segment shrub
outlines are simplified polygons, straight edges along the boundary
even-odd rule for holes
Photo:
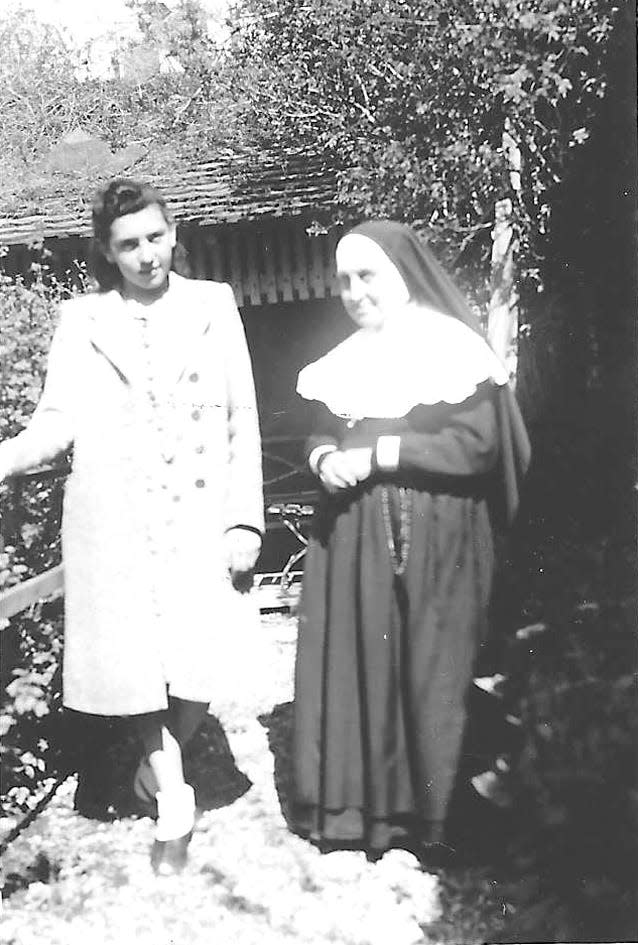
[[[9,665],[3,667],[3,704],[0,713],[0,757],[3,769],[3,783],[1,801],[4,816],[27,811],[36,803],[42,786],[47,779],[66,772],[68,766],[62,718],[61,674],[62,634],[62,616],[60,601],[36,606],[31,613],[21,615],[4,634],[7,639],[5,658]]]
[[[5,813],[29,809],[41,783],[60,769],[62,745],[58,729],[61,704],[61,682],[62,618],[60,602],[37,606],[13,619],[11,626],[3,628],[3,700],[0,718],[1,755],[4,773],[2,802]],[[16,435],[25,425],[37,404],[46,370],[47,354],[56,320],[57,305],[72,292],[50,270],[44,253],[40,262],[34,264],[27,278],[12,279],[0,273],[0,373],[3,379],[0,394],[0,440]],[[0,592],[30,575],[40,572],[60,561],[59,530],[62,491],[61,479],[16,480],[2,489],[3,533],[12,543],[0,547]]]
[[[57,278],[48,265],[47,252],[43,251],[39,262],[33,262],[28,277],[13,278],[0,273],[0,374],[3,380],[0,395],[0,441],[17,434],[26,425],[39,399],[46,370],[47,355],[56,321],[59,302],[76,291]],[[60,482],[34,479],[27,482],[17,480],[3,491],[3,537],[17,548],[17,564],[24,564],[31,575],[43,570],[59,560],[59,522],[62,492]],[[86,275],[80,270],[80,285],[86,285]]]
[[[638,863],[638,785],[635,757],[638,729],[638,708],[634,676],[635,642],[630,616],[634,608],[630,596],[611,598],[590,596],[575,604],[555,603],[547,628],[518,640],[510,656],[510,697],[517,703],[521,724],[521,746],[509,775],[509,787],[525,830],[513,853],[514,878],[510,890],[516,908],[506,933],[508,941],[630,941],[636,922],[635,876]],[[616,549],[598,547],[588,555],[598,558],[601,568],[623,569],[624,564]],[[582,571],[582,561],[572,559],[563,565],[573,576]]]
[[[0,367],[3,380],[0,401],[2,409],[0,416],[0,439],[15,435],[24,427],[38,401],[46,367],[46,358],[55,324],[57,304],[69,294],[68,289],[49,273],[45,257],[42,262],[33,263],[29,283],[22,277],[15,279],[0,273]]]

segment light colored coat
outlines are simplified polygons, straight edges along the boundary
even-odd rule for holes
[[[171,272],[169,288],[161,300],[146,307],[123,299],[117,291],[88,295],[63,303],[60,322],[53,340],[43,396],[27,429],[4,447],[10,450],[15,471],[43,462],[73,443],[73,466],[65,490],[62,533],[65,589],[64,703],[70,708],[96,714],[134,714],[166,708],[167,692],[181,698],[214,703],[216,686],[225,683],[231,666],[224,666],[224,641],[230,637],[241,648],[251,634],[245,623],[258,620],[254,606],[231,587],[223,544],[225,531],[238,524],[264,531],[260,441],[252,373],[243,328],[229,285],[187,280]]]

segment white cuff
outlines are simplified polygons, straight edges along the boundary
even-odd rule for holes
[[[313,474],[318,475],[318,464],[321,457],[326,454],[338,450],[335,444],[324,444],[316,447],[312,450],[308,458],[308,463]]]
[[[401,440],[400,436],[382,436],[377,439],[376,450],[376,459],[379,469],[386,471],[393,471],[398,469]]]
[[[174,789],[170,793],[158,791],[156,795],[158,807],[158,817],[155,835],[155,839],[159,841],[166,841],[179,838],[187,834],[192,830],[195,819],[195,798],[192,786],[187,783]]]

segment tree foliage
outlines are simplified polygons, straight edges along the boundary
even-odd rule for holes
[[[138,36],[120,41],[115,53],[116,77],[108,79],[87,75],[85,56],[61,33],[17,12],[0,22],[0,130],[6,174],[1,186],[4,207],[38,198],[60,188],[90,189],[96,180],[139,166],[141,173],[178,171],[187,162],[250,147],[313,148],[342,166],[340,201],[347,213],[396,217],[430,227],[450,261],[486,260],[495,200],[510,193],[515,197],[523,274],[536,280],[546,235],[553,190],[564,174],[571,152],[586,141],[608,81],[607,66],[615,25],[629,9],[627,0],[437,0],[239,0],[229,14],[230,41],[221,33],[212,38],[199,0],[181,0],[171,11],[159,0],[128,0],[138,22]],[[80,132],[102,141],[100,162],[87,161],[84,170],[55,150],[67,135]],[[520,159],[520,190],[511,174]]]
[[[221,78],[221,50],[208,34],[198,0],[182,0],[171,13],[159,0],[131,0],[129,6],[138,15],[138,36],[120,39],[113,53],[115,74],[109,78],[92,73],[88,67],[91,49],[78,49],[64,33],[18,10],[0,19],[0,140],[2,144],[4,173],[0,186],[0,195],[5,210],[47,197],[57,190],[90,192],[98,180],[123,172],[142,162],[142,173],[178,171],[189,160],[206,159],[242,145],[238,122],[233,121],[236,100]],[[77,161],[82,136],[102,143],[100,161]],[[70,134],[75,145],[74,158],[67,161],[63,145]]]
[[[233,54],[238,83],[249,104],[246,120],[267,140],[308,146],[334,154],[343,168],[340,197],[344,206],[357,214],[390,216],[432,228],[452,258],[477,243],[487,253],[495,200],[513,192],[516,197],[521,255],[528,276],[537,276],[537,259],[547,228],[552,189],[561,178],[571,150],[586,141],[599,101],[606,89],[605,55],[624,0],[440,0],[279,0],[240,0],[235,12],[240,26],[235,35]],[[517,168],[520,153],[520,191],[510,173]],[[503,147],[503,132],[509,130],[511,148]]]

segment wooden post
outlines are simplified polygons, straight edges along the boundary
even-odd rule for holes
[[[285,228],[281,227],[278,234],[279,264],[277,275],[278,289],[281,295],[282,301],[293,301],[294,297],[292,275],[291,250],[291,245],[292,239],[290,225]]]
[[[306,252],[308,239],[305,232],[305,228],[298,228],[296,233],[293,234],[293,243],[292,247],[293,263],[292,277],[294,290],[295,289],[299,300],[306,300],[310,298],[308,282],[308,266]]]
[[[515,386],[518,357],[518,332],[519,300],[516,281],[516,254],[518,247],[515,225],[514,199],[519,199],[521,186],[521,152],[511,131],[510,122],[506,119],[502,142],[508,165],[510,185],[512,194],[496,202],[494,225],[492,230],[491,279],[491,293],[488,318],[488,338],[494,350],[507,367],[511,385]]]
[[[261,274],[262,294],[266,296],[267,302],[274,305],[278,300],[276,274],[275,271],[275,253],[274,234],[273,230],[266,230],[262,236],[262,249],[263,269]]]
[[[244,230],[243,237],[242,254],[244,262],[244,296],[250,300],[250,304],[254,306],[261,306],[262,299],[260,281],[258,244],[253,230],[251,227]]]
[[[207,227],[203,230],[207,256],[209,261],[208,268],[212,275],[212,279],[216,281],[223,282],[227,281],[227,276],[224,255],[224,248],[217,234],[212,227]]]
[[[200,228],[193,228],[190,237],[189,253],[193,271],[196,278],[201,279],[205,279],[209,278],[208,263],[205,244]]]
[[[312,290],[313,298],[320,299],[326,297],[328,294],[325,281],[323,252],[325,241],[325,237],[318,235],[313,235],[309,241],[309,279]]]
[[[328,241],[325,278],[326,280],[326,296],[331,295],[335,297],[340,297],[340,287],[336,269],[335,254],[337,244],[343,235],[343,226],[334,226],[329,229],[327,239]]]
[[[237,228],[233,228],[232,232],[229,232],[227,237],[229,248],[230,276],[230,281],[235,295],[237,306],[241,308],[244,303],[244,293],[242,271],[242,260],[240,243]]]

